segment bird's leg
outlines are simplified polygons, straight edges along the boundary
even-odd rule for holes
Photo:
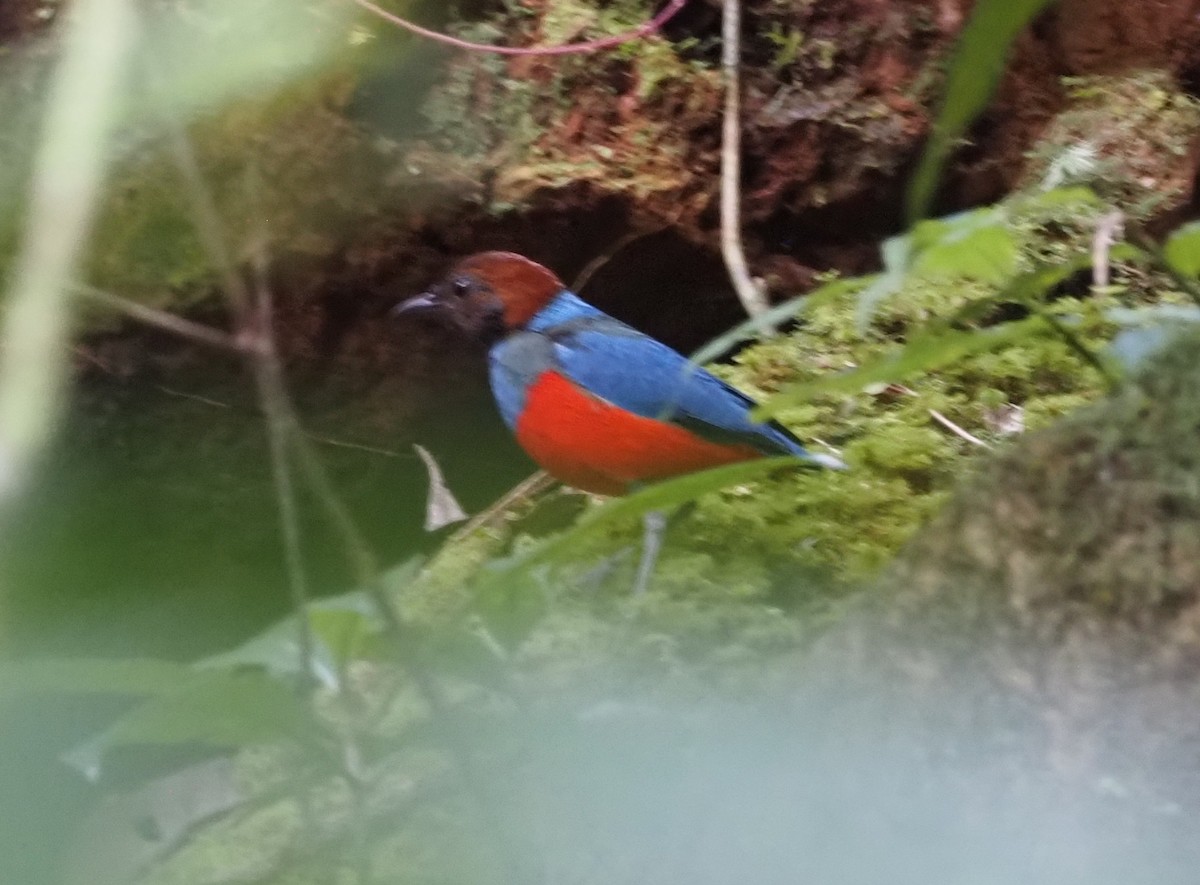
[[[691,515],[696,509],[695,501],[690,501],[669,511],[654,510],[643,515],[643,538],[642,553],[633,590],[634,597],[641,595],[647,590],[666,536],[670,526]]]
[[[642,552],[634,585],[633,594],[639,596],[645,593],[660,553],[668,522],[668,515],[664,511],[656,510],[645,513],[643,517],[643,537]]]

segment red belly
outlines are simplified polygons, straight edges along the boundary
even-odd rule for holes
[[[633,414],[585,392],[556,372],[545,372],[528,388],[525,405],[515,428],[517,441],[546,471],[568,485],[597,494],[613,495],[625,493],[633,483],[652,481],[762,456],[751,446],[718,444],[704,439],[679,426]]]

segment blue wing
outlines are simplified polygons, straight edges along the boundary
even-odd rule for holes
[[[537,348],[541,359],[552,361],[557,369],[586,391],[639,415],[680,424],[698,435],[717,442],[752,446],[765,454],[794,454],[834,466],[835,459],[808,453],[797,438],[777,422],[757,423],[748,419],[755,402],[667,346],[586,304],[571,293],[564,292],[533,319],[526,328],[553,342],[553,357],[549,357],[543,346]]]

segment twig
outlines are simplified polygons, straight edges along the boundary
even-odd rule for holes
[[[165,106],[162,113],[173,149],[176,165],[184,179],[197,218],[196,229],[205,250],[212,260],[232,309],[234,326],[237,331],[239,347],[262,346],[262,342],[252,338],[242,341],[243,336],[270,333],[256,322],[253,309],[253,300],[248,288],[238,272],[224,240],[222,223],[210,191],[205,181],[190,140],[181,121]]]
[[[839,458],[842,456],[842,451],[825,440],[815,436],[808,436],[813,442],[826,448],[830,453]]]
[[[1124,214],[1118,210],[1114,210],[1100,219],[1093,237],[1092,248],[1093,286],[1098,287],[1107,287],[1110,281],[1110,250],[1120,236],[1124,223]]]
[[[307,431],[303,431],[304,435],[309,439],[326,445],[394,458],[410,457],[404,453],[378,447],[338,439],[317,434]]]
[[[430,720],[458,770],[464,790],[475,797],[480,821],[501,861],[508,867],[510,882],[521,883],[529,878],[510,840],[506,821],[465,736],[456,728],[441,687],[420,659],[416,642],[383,583],[375,557],[303,434],[282,377],[282,368],[275,353],[270,327],[262,324],[271,317],[257,309],[226,248],[221,221],[183,125],[165,106],[163,113],[194,210],[198,233],[226,288],[230,300],[239,341],[256,372],[263,371],[272,410],[285,432],[305,479],[343,537],[361,583],[375,607],[398,660],[430,710]]]
[[[1050,312],[1043,309],[1035,309],[1036,315],[1050,326],[1053,331],[1061,337],[1068,347],[1072,350],[1099,373],[1110,390],[1116,390],[1120,385],[1120,378],[1113,374],[1112,370],[1099,355],[1091,350],[1074,331],[1069,328]]]
[[[167,312],[146,306],[86,284],[76,284],[73,288],[78,293],[142,323],[159,328],[200,344],[245,354],[246,348],[226,332],[178,316]]]
[[[545,472],[539,470],[505,493],[486,509],[470,519],[466,524],[451,535],[444,544],[445,549],[451,549],[455,543],[472,534],[480,528],[491,523],[510,508],[516,502],[530,498],[551,487],[556,481]]]
[[[464,40],[425,28],[384,9],[369,0],[352,0],[358,5],[390,23],[419,36],[457,48],[471,51],[516,56],[556,56],[580,53],[589,53],[621,45],[647,36],[658,31],[686,5],[687,0],[671,0],[658,15],[632,30],[620,34],[591,41],[547,47],[512,47],[483,44]]]
[[[273,326],[273,300],[268,278],[266,222],[260,211],[258,228],[255,232],[252,252],[255,275],[256,309],[254,315],[260,328],[253,334],[260,343],[248,356],[255,379],[259,399],[266,423],[289,593],[297,622],[297,638],[301,669],[302,688],[308,691],[314,686],[314,637],[308,615],[308,588],[303,562],[299,516],[289,439],[295,428],[283,379],[282,367],[271,330]],[[252,192],[251,205],[259,206],[257,183],[249,176],[248,189]]]
[[[973,435],[960,426],[955,423],[938,411],[933,409],[928,409],[928,412],[935,421],[961,438],[977,446],[987,449],[992,449],[993,446],[981,439]]]
[[[178,390],[160,384],[154,385],[157,390],[168,395],[197,402],[214,407],[229,410],[233,408],[230,404],[201,395]]]
[[[740,0],[724,0],[722,61],[725,86],[722,145],[721,149],[720,234],[722,254],[737,296],[748,315],[753,318],[767,312],[769,305],[761,288],[750,276],[741,237],[740,216],[741,185],[740,54],[741,11]],[[766,326],[761,329],[764,336],[774,335],[774,326]]]
[[[664,225],[649,231],[637,231],[631,232],[619,238],[615,244],[605,252],[592,259],[576,277],[572,284],[571,290],[577,294],[581,294],[596,272],[605,266],[618,254],[630,244],[646,237],[652,236],[668,229],[669,225]]]

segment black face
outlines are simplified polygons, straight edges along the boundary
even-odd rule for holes
[[[504,305],[487,283],[470,273],[454,273],[422,294],[403,302],[392,310],[394,315],[418,311],[434,312],[444,317],[469,337],[489,345],[505,334]]]

